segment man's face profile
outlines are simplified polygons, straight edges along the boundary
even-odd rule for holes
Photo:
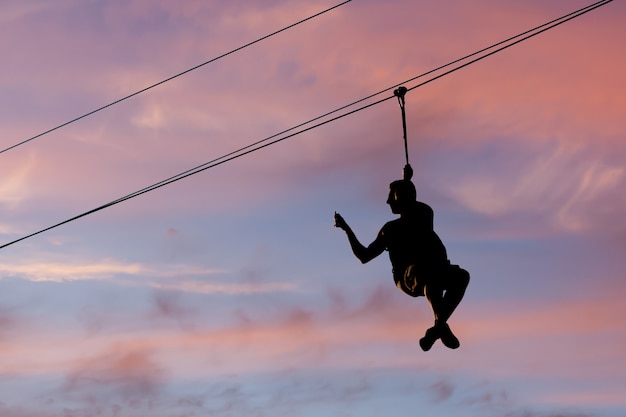
[[[400,205],[398,199],[397,191],[392,187],[390,187],[389,195],[387,201],[393,214],[400,214]]]

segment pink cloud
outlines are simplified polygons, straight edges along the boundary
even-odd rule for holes
[[[624,372],[618,363],[624,352],[619,336],[624,330],[619,318],[622,304],[616,297],[540,304],[535,302],[475,305],[468,299],[451,320],[451,325],[461,339],[462,348],[452,352],[438,344],[428,354],[419,350],[417,340],[432,320],[425,299],[410,299],[391,286],[371,288],[368,296],[356,304],[336,289],[329,293],[330,309],[315,309],[297,305],[278,308],[271,314],[246,313],[247,319],[231,325],[203,324],[198,317],[203,312],[186,307],[177,299],[157,299],[151,314],[132,318],[135,322],[110,331],[94,333],[86,340],[83,332],[42,330],[37,337],[46,341],[45,346],[19,337],[11,342],[13,372],[22,377],[62,372],[68,375],[62,395],[82,401],[88,392],[97,394],[98,406],[116,398],[126,404],[145,404],[160,393],[168,381],[236,375],[242,376],[293,369],[308,371],[423,369],[443,374],[471,372],[476,378],[522,378],[536,380],[555,378],[582,379],[616,377]],[[433,400],[447,403],[454,393],[465,392],[452,381],[443,379],[430,387]],[[478,404],[500,406],[511,405],[505,394],[493,393],[486,397],[469,396]],[[163,321],[171,319],[194,325],[166,326]],[[96,352],[85,357],[84,351]]]
[[[108,391],[116,397],[121,397],[129,401],[143,401],[157,396],[162,385],[165,381],[166,375],[165,371],[152,357],[150,352],[135,349],[122,346],[114,346],[108,351],[85,360],[81,360],[76,363],[76,368],[69,373],[66,384],[63,390],[67,394],[73,396],[94,396],[98,391],[102,391],[102,395],[106,397]]]
[[[126,362],[130,363],[128,377],[132,380],[136,370],[138,385],[143,371],[158,373],[149,358],[159,358],[160,365],[186,373],[250,372],[303,365],[301,354],[309,358],[316,367],[387,367],[424,365],[433,356],[447,355],[446,349],[438,345],[428,354],[420,353],[417,342],[422,333],[433,321],[425,299],[409,299],[394,288],[381,288],[376,289],[359,305],[346,305],[335,301],[336,307],[327,312],[297,307],[282,308],[273,316],[260,316],[244,312],[246,320],[237,325],[220,328],[205,328],[198,319],[199,311],[182,308],[175,299],[157,303],[159,313],[182,323],[182,327],[165,326],[152,315],[145,315],[145,326],[137,322],[127,330],[123,328],[92,334],[88,342],[90,346],[100,346],[116,339],[122,348],[103,355],[102,366],[96,366],[97,357],[84,363],[85,371],[77,370],[75,380],[89,377],[89,369],[104,380],[115,383],[117,370]],[[506,364],[507,371],[524,374],[567,373],[569,368],[574,375],[604,375],[624,371],[606,364],[623,354],[623,344],[619,344],[619,335],[623,328],[620,318],[621,301],[612,297],[541,305],[530,302],[518,305],[489,304],[479,309],[468,301],[462,305],[450,322],[463,342],[461,351],[474,357],[473,361],[454,365],[489,373],[486,361],[505,361],[497,355],[485,356],[479,352],[492,352],[492,347],[498,345],[510,355],[517,356],[517,365]],[[46,347],[46,353],[35,353],[38,349],[34,346],[24,351],[27,356],[51,359],[40,371],[63,365],[57,360],[73,355],[72,340],[83,335],[69,333]],[[395,349],[401,348],[393,355],[382,357],[373,365],[368,354],[372,349]],[[582,344],[565,352],[558,353],[564,344],[572,340]],[[30,366],[16,357],[15,362],[24,373]],[[541,364],[540,368],[519,366],[519,361],[531,364]],[[567,365],[573,362],[589,364],[573,369]],[[17,352],[20,340],[12,342],[13,351]],[[342,296],[335,293],[334,300]]]
[[[18,315],[11,309],[2,308],[0,311],[0,351],[3,350],[3,346],[4,342],[11,338],[12,335],[19,331],[20,326],[24,324],[24,319]]]
[[[430,386],[430,390],[432,391],[435,402],[442,402],[447,400],[451,397],[454,392],[454,386],[447,382],[442,380],[436,382]]]

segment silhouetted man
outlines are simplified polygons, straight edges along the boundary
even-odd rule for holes
[[[373,242],[367,247],[363,246],[340,214],[335,213],[335,226],[345,231],[354,254],[362,263],[366,263],[387,250],[393,267],[393,276],[396,286],[412,297],[426,296],[434,313],[435,322],[433,327],[429,328],[419,342],[422,349],[427,352],[439,338],[447,348],[455,349],[460,346],[459,341],[449,328],[447,321],[462,299],[469,281],[469,273],[456,265],[451,265],[444,245],[434,230],[433,222],[434,214],[432,208],[424,203],[416,201],[416,188],[410,180],[399,180],[391,183],[389,195],[387,200],[392,212],[400,217],[385,224]]]

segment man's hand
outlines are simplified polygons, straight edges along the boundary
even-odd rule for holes
[[[335,222],[334,226],[339,228],[345,231],[349,228],[347,224],[343,218],[339,213],[335,212],[334,217]]]
[[[363,246],[358,240],[355,234],[345,221],[341,215],[336,212],[334,213],[335,226],[345,231],[353,253],[362,263],[366,263],[381,254],[385,249],[385,244],[381,233],[379,233],[376,239],[367,247]]]

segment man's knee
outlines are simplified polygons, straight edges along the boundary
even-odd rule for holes
[[[464,269],[462,269],[460,270],[459,279],[465,288],[466,287],[467,287],[470,281],[470,275],[468,271]]]
[[[470,275],[468,271],[462,268],[457,265],[452,265],[452,284],[464,290],[468,286],[470,279]]]

